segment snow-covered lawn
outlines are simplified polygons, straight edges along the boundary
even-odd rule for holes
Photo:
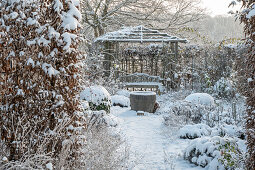
[[[204,168],[193,166],[186,161],[183,160],[182,157],[184,150],[188,145],[190,141],[188,140],[178,138],[177,134],[172,133],[173,135],[170,139],[166,132],[170,129],[165,129],[163,122],[163,115],[146,114],[145,116],[137,116],[135,111],[133,111],[129,108],[113,107],[112,108],[111,112],[122,120],[119,126],[129,145],[131,150],[131,161],[134,161],[134,166],[136,166],[131,169],[147,170],[160,169],[158,170],[173,169],[181,169],[179,170],[188,169],[193,169],[198,170]]]

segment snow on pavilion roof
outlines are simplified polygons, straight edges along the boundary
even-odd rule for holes
[[[187,41],[186,39],[182,39],[175,36],[171,36],[165,33],[160,33],[159,31],[155,30],[149,29],[143,26],[138,26],[134,27],[126,27],[120,30],[112,32],[107,33],[95,39],[95,42],[103,42],[107,41],[114,42],[132,42],[136,43],[151,42],[179,42],[186,43]]]

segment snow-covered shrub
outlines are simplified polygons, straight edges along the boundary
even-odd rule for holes
[[[245,117],[246,116],[246,112],[245,99],[240,98],[239,100],[235,102],[223,101],[217,104],[217,107],[213,108],[211,111],[206,114],[203,114],[202,121],[202,123],[204,123],[210,126],[211,127],[213,127],[217,125],[228,124],[230,125],[233,124],[239,125],[241,127],[243,126]]]
[[[115,96],[111,96],[112,105],[115,106],[125,107],[129,107],[130,105],[130,99],[127,97],[120,95],[113,95]]]
[[[117,118],[112,118],[107,114],[103,111],[100,112],[104,112],[104,123],[92,125],[95,118],[94,118],[87,122],[89,126],[86,129],[81,137],[87,141],[80,147],[82,153],[86,153],[74,159],[66,160],[69,155],[70,150],[72,146],[70,142],[72,140],[78,140],[70,136],[72,139],[63,141],[63,146],[59,155],[60,159],[56,158],[51,155],[54,153],[44,153],[43,149],[47,147],[53,135],[57,136],[57,135],[61,136],[61,134],[53,134],[58,131],[55,129],[51,132],[52,134],[44,138],[44,142],[39,144],[36,152],[32,154],[30,152],[24,153],[22,159],[11,161],[6,158],[7,153],[4,146],[0,142],[0,169],[29,169],[33,170],[42,169],[47,169],[47,167],[52,167],[52,169],[73,169],[73,167],[81,167],[81,169],[126,169],[129,153],[129,149],[125,141],[121,137],[119,133],[115,129],[109,127],[114,124],[110,122]],[[65,127],[62,125],[57,125],[56,128]],[[73,129],[75,127],[70,126],[69,129]],[[53,144],[57,145],[57,141]],[[76,163],[83,163],[79,165]],[[97,115],[100,115],[99,111]]]
[[[194,93],[192,94],[191,94],[185,98],[185,100],[191,103],[196,105],[200,104],[208,106],[213,106],[215,105],[214,98],[210,95],[206,93]]]
[[[113,115],[112,114],[108,114],[103,110],[99,111],[88,111],[87,113],[88,125],[90,128],[91,126],[98,127],[103,126],[112,127],[116,127],[119,123],[119,119]]]
[[[80,6],[79,0],[55,0],[49,1],[27,0],[6,0],[0,2],[0,70],[1,74],[0,78],[0,82],[5,82],[0,84],[0,135],[7,148],[6,156],[9,161],[21,161],[28,153],[28,157],[34,154],[47,155],[48,152],[52,158],[60,159],[60,155],[64,147],[64,141],[69,141],[69,149],[66,156],[61,158],[61,160],[68,162],[82,155],[80,147],[84,141],[80,136],[85,128],[85,121],[82,108],[77,97],[80,90],[81,75],[82,67],[81,62],[83,55],[78,48],[79,44],[82,40],[80,33],[82,15],[79,10]],[[77,165],[80,163],[72,161]],[[41,149],[39,154],[37,149]],[[71,130],[67,127],[73,127]],[[42,143],[46,143],[41,147]],[[74,166],[75,169],[79,167]]]
[[[205,115],[209,115],[211,111],[215,108],[215,105],[214,98],[210,95],[206,93],[194,93],[189,95],[184,99],[189,103],[185,106],[189,106],[190,109],[190,113],[189,118],[195,123],[200,123]]]
[[[111,101],[110,95],[106,89],[102,86],[89,86],[91,87],[86,87],[80,94],[80,99],[89,102],[90,109],[94,111],[104,110],[108,113],[110,113]]]
[[[181,128],[178,133],[179,137],[184,139],[188,138],[189,139],[193,139],[198,138],[203,136],[207,136],[210,135],[211,131],[211,128],[208,126],[204,124],[196,124],[194,125],[187,125]]]
[[[51,161],[52,162],[53,161],[50,155],[22,155],[24,156],[21,160],[13,161],[8,161],[6,157],[5,157],[2,159],[0,159],[0,169],[29,169],[33,170],[40,169],[47,169],[47,164],[49,167],[50,163],[52,165]]]
[[[165,117],[171,116],[171,114],[179,115],[181,116],[185,116],[186,118],[186,122],[191,121],[195,123],[200,123],[205,116],[209,114],[210,114],[211,110],[215,109],[212,107],[214,106],[208,106],[201,104],[194,104],[188,101],[184,100],[179,100],[181,101],[173,101],[171,105],[169,106],[168,110],[168,114],[165,115]],[[165,120],[167,120],[166,118]]]
[[[220,145],[218,149],[221,151],[221,158],[217,159],[222,163],[226,169],[232,169],[234,170],[239,168],[242,169],[244,162],[244,157],[241,152],[239,148],[238,149],[238,144],[235,142],[226,141],[225,143]],[[241,168],[240,166],[241,164]]]
[[[179,130],[178,135],[181,138],[187,139],[185,138],[192,139],[199,138],[203,136],[218,136],[225,137],[223,136],[233,137],[237,137],[241,139],[244,139],[245,137],[245,133],[243,128],[242,127],[238,127],[235,125],[228,125],[226,124],[220,125],[213,127],[209,127],[208,125],[202,124],[196,124],[192,125],[186,125]]]
[[[125,141],[121,138],[121,135],[117,132],[113,132],[110,128],[102,126],[101,128],[93,127],[88,128],[84,135],[86,136],[86,144],[83,149],[83,152],[87,153],[86,154],[82,159],[84,163],[83,169],[105,170],[114,169],[123,170],[128,169],[128,162],[130,151],[129,153],[129,148]]]
[[[233,137],[237,137],[241,139],[245,139],[245,131],[243,127],[239,127],[235,125],[234,125],[222,124],[224,125],[216,126],[213,128],[211,128],[211,135],[214,136],[222,136],[220,137],[226,136]]]
[[[202,104],[196,104],[196,100],[194,104],[185,100],[181,100],[186,97],[179,98],[175,97],[168,95],[159,96],[159,101],[162,106],[157,112],[157,114],[164,114],[165,125],[170,124],[172,119],[173,115],[179,115],[184,119],[183,121],[187,123],[191,121],[194,123],[202,123],[212,127],[225,124],[235,124],[241,127],[243,126],[246,113],[245,98],[242,97],[236,98],[236,101],[230,102],[227,100],[216,100],[217,104],[209,106]],[[165,121],[170,121],[169,124]]]
[[[72,169],[74,167],[81,167],[83,163],[80,158],[84,156],[84,154],[80,153],[82,150],[81,146],[86,144],[80,141],[86,140],[84,134],[75,135],[71,135],[71,131],[75,131],[75,127],[71,124],[68,125],[69,119],[64,121],[60,121],[56,123],[54,128],[44,135],[40,135],[40,142],[34,143],[33,141],[38,138],[38,133],[35,128],[32,132],[30,129],[29,124],[24,125],[23,130],[22,128],[24,134],[28,134],[32,138],[28,141],[24,140],[19,143],[22,146],[28,146],[27,150],[23,153],[21,158],[17,160],[8,159],[9,155],[8,147],[6,147],[6,142],[0,140],[0,152],[1,159],[6,156],[7,160],[0,162],[0,169],[34,169],[32,170],[41,169],[47,169],[47,164],[51,163],[54,169],[61,169],[62,166],[68,169]],[[63,138],[63,133],[65,133],[68,128],[69,139]],[[54,155],[57,153],[51,152],[47,152],[47,148],[49,150],[59,149],[58,155]],[[80,152],[74,151],[76,150],[71,148],[77,145],[78,143],[79,145]],[[79,154],[79,158],[78,156],[74,161],[74,153]],[[87,130],[83,129],[83,134]],[[36,143],[36,149],[33,148]],[[72,158],[70,160],[70,153]],[[56,148],[60,146],[62,148]],[[61,139],[61,143],[59,142]]]
[[[212,91],[217,97],[222,98],[233,98],[235,94],[235,90],[233,86],[231,81],[223,77],[221,77],[215,84],[213,87]]]
[[[185,159],[194,164],[198,166],[206,167],[208,170],[223,169],[221,170],[228,169],[235,169],[243,167],[244,154],[241,149],[240,149],[237,141],[233,138],[231,138],[215,136],[216,137],[204,137],[196,139],[185,149],[184,158]]]
[[[203,86],[205,87],[202,87],[206,89],[210,87],[211,87],[212,83],[212,82],[208,74],[205,73],[204,76],[204,82]]]

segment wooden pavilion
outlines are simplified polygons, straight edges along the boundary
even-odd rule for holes
[[[159,76],[164,79],[170,78],[171,79],[174,75],[173,71],[178,60],[178,43],[185,43],[188,41],[186,39],[182,39],[175,36],[171,36],[165,33],[162,33],[156,30],[150,29],[143,26],[137,26],[135,27],[126,27],[117,31],[107,33],[104,35],[95,39],[95,43],[97,47],[103,47],[104,59],[104,69],[106,70],[105,75],[108,76],[110,75],[110,71],[112,67],[118,68],[118,72],[117,76],[121,76],[134,73],[146,73],[155,76]],[[133,47],[130,47],[130,43],[132,43]]]

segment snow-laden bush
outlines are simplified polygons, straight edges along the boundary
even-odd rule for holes
[[[47,168],[47,166],[52,165],[52,159],[50,155],[41,154],[37,155],[33,154],[29,155],[25,154],[23,158],[17,161],[8,161],[8,159],[6,157],[0,158],[0,169],[31,169],[29,170],[45,169],[52,170],[53,168],[51,169]]]
[[[213,127],[209,127],[208,125],[202,124],[197,124],[193,125],[186,125],[179,130],[178,135],[181,138],[187,139],[185,138],[192,139],[199,138],[203,136],[218,136],[225,137],[223,136],[233,137],[237,137],[241,139],[244,139],[245,137],[245,132],[242,127],[239,127],[235,125],[229,125],[225,124]]]
[[[130,99],[127,97],[120,95],[113,95],[115,96],[111,96],[112,105],[115,106],[125,107],[129,107],[130,105]]]
[[[201,122],[206,124],[212,127],[223,124],[230,124],[228,125],[234,124],[238,125],[242,127],[244,123],[245,115],[246,117],[246,112],[245,99],[239,99],[239,100],[235,102],[223,101],[217,104],[217,106],[209,111],[205,114],[203,114],[202,120]]]
[[[90,109],[94,111],[104,110],[108,113],[110,113],[111,101],[110,95],[106,89],[104,87],[100,86],[89,86],[91,87],[86,87],[80,94],[80,99],[89,102]]]
[[[98,127],[103,126],[112,127],[116,127],[119,123],[119,119],[113,115],[112,114],[108,114],[103,110],[99,111],[89,111],[87,112],[88,126],[91,127],[91,126]]]
[[[191,102],[191,103],[196,105],[200,104],[208,106],[213,106],[215,105],[214,98],[210,95],[206,93],[195,93],[191,94],[185,98],[185,100]]]
[[[119,131],[115,127],[118,125],[120,120],[116,117],[114,115],[108,114],[104,111],[93,111],[89,110],[91,111],[86,112],[86,118],[88,123],[87,130],[84,134],[86,137],[86,143],[82,149],[86,154],[82,159],[84,163],[83,169],[98,169],[102,170],[113,169],[119,169],[121,170],[128,169],[129,148],[126,142],[122,137]]]
[[[243,125],[243,121],[245,117],[246,114],[245,101],[243,98],[239,98],[237,101],[230,103],[226,101],[222,101],[216,105],[212,106],[208,106],[201,104],[192,103],[185,100],[179,100],[163,99],[171,101],[166,104],[165,104],[160,101],[162,106],[157,113],[160,114],[164,114],[165,121],[171,121],[172,114],[181,116],[185,118],[184,122],[202,123],[207,125],[211,127],[213,127],[217,125],[228,124],[235,124],[241,126]],[[165,122],[166,125],[170,123]]]
[[[214,106],[209,106],[201,104],[194,104],[188,101],[184,100],[181,100],[177,101],[173,101],[171,105],[167,106],[167,108],[163,108],[167,114],[165,116],[164,114],[165,120],[170,120],[166,117],[171,117],[171,114],[173,114],[186,117],[186,122],[192,121],[194,123],[201,123],[204,118],[206,118],[206,116],[210,114],[210,113],[214,108]],[[166,124],[168,124],[167,122]]]
[[[222,136],[220,137],[226,136],[233,137],[237,137],[241,139],[245,139],[245,132],[244,128],[234,125],[222,124],[224,125],[217,126],[213,128],[211,128],[211,136]]]
[[[99,170],[106,170],[115,169],[122,170],[129,169],[128,166],[128,162],[130,151],[129,153],[129,148],[125,140],[123,140],[121,136],[118,132],[114,132],[109,128],[102,125],[101,129],[93,126],[88,128],[87,132],[85,132],[86,140],[86,144],[82,151],[86,153],[85,157],[81,158],[82,160],[83,158],[84,165],[82,169]]]
[[[22,158],[15,161],[11,161],[6,158],[8,154],[4,145],[3,141],[0,140],[0,169],[29,170],[36,170],[43,169],[48,170],[59,169],[78,169],[72,167],[80,167],[80,169],[98,169],[102,170],[107,169],[127,169],[128,165],[129,149],[126,142],[116,130],[115,128],[111,128],[112,125],[116,125],[118,120],[113,116],[108,115],[103,111],[95,111],[94,114],[98,116],[98,118],[94,117],[87,117],[88,121],[88,125],[82,136],[78,136],[83,139],[87,141],[80,147],[80,152],[85,153],[74,159],[70,159],[66,160],[65,158],[68,157],[71,147],[71,140],[77,140],[74,136],[70,136],[71,139],[68,142],[67,140],[63,141],[63,145],[58,159],[52,156],[53,153],[44,153],[42,149],[46,148],[51,140],[49,139],[53,136],[61,136],[61,134],[53,134],[58,132],[56,128],[51,132],[52,134],[44,138],[43,143],[38,144],[37,152],[33,153],[30,152],[24,153]],[[59,128],[63,127],[63,125],[58,125],[55,127]],[[54,145],[57,146],[57,139]],[[70,125],[69,130],[73,129]],[[35,135],[29,134],[33,136]],[[82,162],[82,164],[78,164]]]
[[[184,158],[185,159],[194,164],[198,166],[206,167],[209,170],[213,170],[217,169],[221,170],[230,169],[238,169],[238,168],[242,169],[244,161],[244,151],[240,148],[240,144],[243,144],[233,138],[231,138],[215,136],[216,137],[204,137],[196,139],[185,149]]]
[[[181,128],[178,133],[179,137],[184,139],[188,138],[189,139],[193,139],[198,138],[203,136],[207,136],[210,135],[211,129],[210,127],[204,124],[197,124],[193,125],[187,125]]]
[[[81,158],[85,155],[85,152],[82,152],[82,149],[85,145],[85,141],[86,137],[83,134],[87,131],[84,129],[82,134],[76,135],[72,135],[71,132],[76,130],[74,126],[70,123],[68,127],[65,126],[68,124],[69,120],[63,120],[65,121],[60,121],[55,124],[55,128],[51,130],[49,128],[49,132],[44,135],[40,136],[40,143],[37,139],[38,133],[36,130],[32,131],[29,131],[29,124],[24,125],[22,130],[24,134],[29,134],[31,141],[26,141],[29,143],[26,143],[23,141],[19,143],[21,146],[28,146],[27,151],[23,153],[21,158],[17,160],[12,160],[8,158],[10,153],[7,149],[5,141],[0,140],[0,169],[29,169],[34,170],[43,169],[47,169],[47,165],[48,166],[52,165],[53,169],[63,169],[64,166],[67,169],[71,169],[74,167],[82,167],[83,161]],[[63,133],[65,133],[66,127],[69,135],[68,139],[63,139]],[[55,150],[55,148],[59,150],[57,157],[54,152],[49,152],[46,150]],[[79,144],[79,151],[75,153],[73,148],[74,146],[78,147],[77,144]],[[33,147],[36,141],[38,142],[35,150]],[[79,157],[74,157],[74,154],[79,154]],[[76,123],[79,124],[78,120]]]
[[[231,81],[223,77],[221,77],[210,90],[214,94],[218,97],[221,98],[233,98],[235,94],[235,90],[233,86]]]

